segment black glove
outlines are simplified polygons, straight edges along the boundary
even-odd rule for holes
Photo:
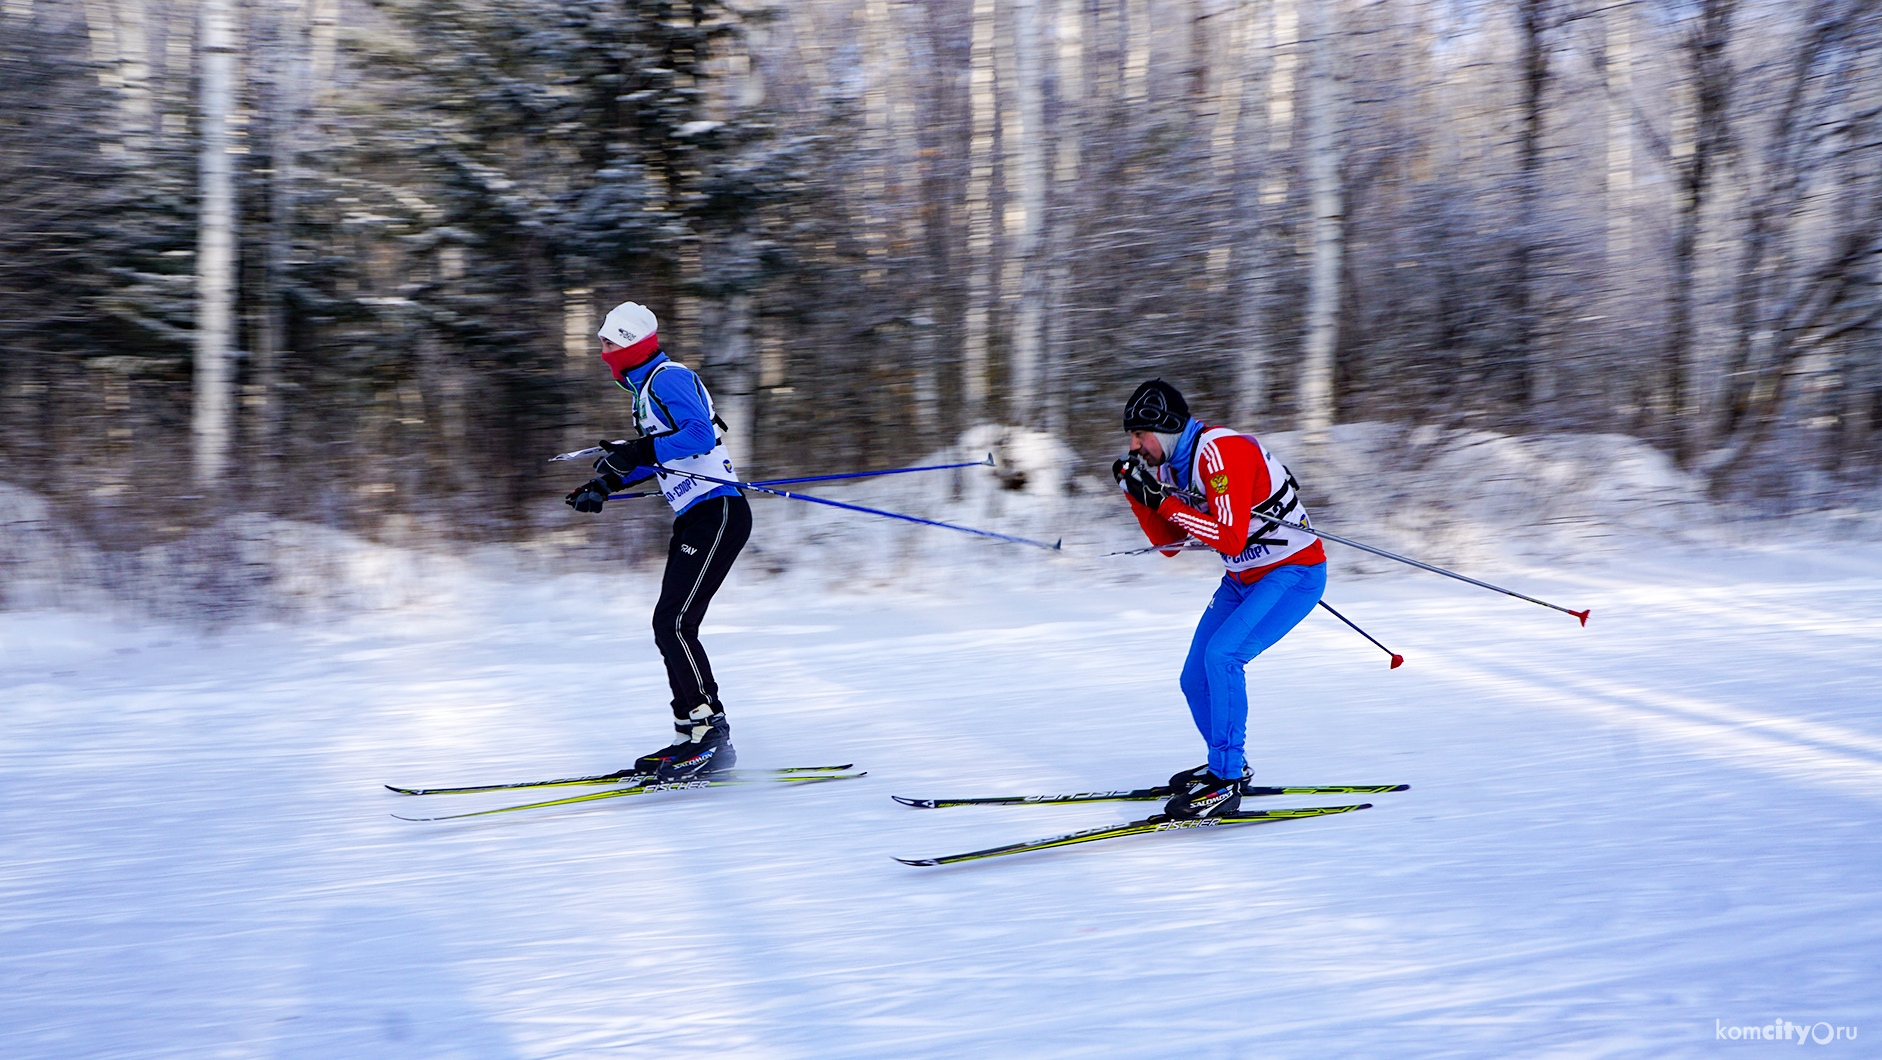
[[[595,462],[595,470],[605,475],[614,475],[617,480],[639,467],[657,467],[653,438],[649,436],[643,436],[632,440],[619,443],[602,439],[598,445],[607,452]]]
[[[1134,458],[1118,460],[1113,466],[1114,476],[1132,498],[1155,512],[1169,495],[1169,487],[1156,479],[1153,472],[1140,461]]]
[[[569,493],[564,502],[579,512],[590,514],[601,512],[612,490],[606,478],[598,477]]]

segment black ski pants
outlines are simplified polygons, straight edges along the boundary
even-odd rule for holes
[[[718,711],[717,689],[706,654],[698,638],[698,631],[709,604],[751,534],[752,520],[750,505],[742,495],[704,499],[688,508],[675,519],[661,591],[652,619],[655,641],[664,659],[673,696],[672,705],[676,718],[685,718],[694,707],[706,703]]]

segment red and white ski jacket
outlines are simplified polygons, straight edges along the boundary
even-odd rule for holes
[[[1172,494],[1154,511],[1131,499],[1132,509],[1152,545],[1176,544],[1191,536],[1221,554],[1228,574],[1246,585],[1281,565],[1309,565],[1326,562],[1323,545],[1315,535],[1278,525],[1276,519],[1311,527],[1310,517],[1298,498],[1298,485],[1283,464],[1254,437],[1220,427],[1205,427],[1196,440],[1188,482],[1201,489],[1203,506],[1200,510]],[[1159,479],[1174,484],[1168,464],[1158,469]]]

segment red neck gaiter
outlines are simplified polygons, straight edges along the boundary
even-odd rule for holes
[[[643,364],[659,352],[657,333],[652,333],[630,346],[603,351],[601,356],[611,369],[617,381],[625,380],[627,372]]]

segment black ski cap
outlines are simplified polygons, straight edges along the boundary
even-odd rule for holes
[[[1127,402],[1123,420],[1125,431],[1142,430],[1174,434],[1183,430],[1189,418],[1189,408],[1184,398],[1176,389],[1160,379],[1152,379],[1139,386]]]

